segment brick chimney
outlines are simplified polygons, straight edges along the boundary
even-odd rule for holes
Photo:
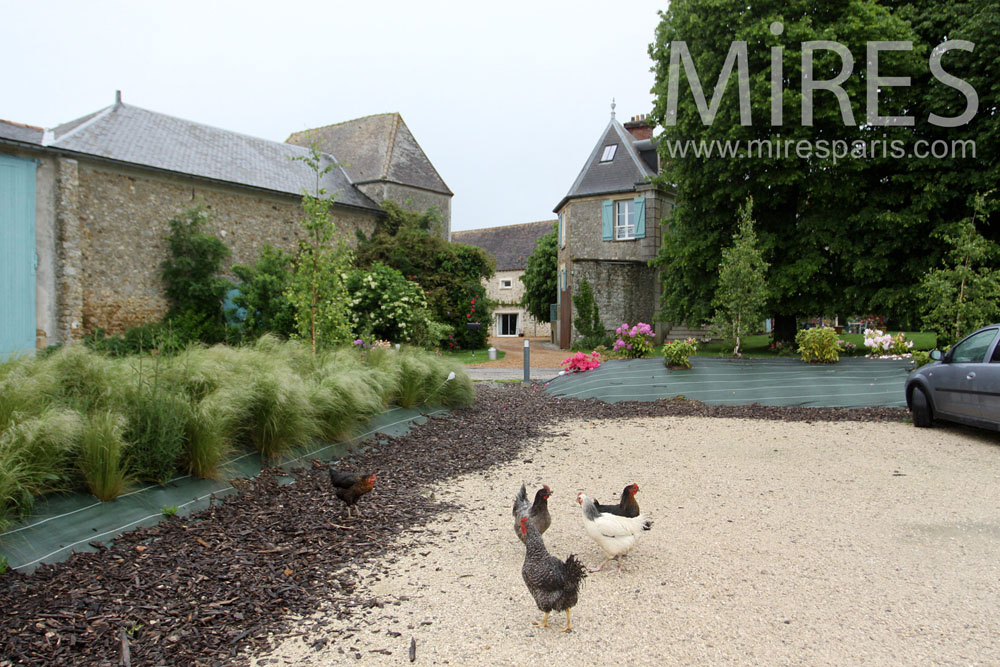
[[[651,139],[653,135],[653,127],[647,119],[647,114],[642,114],[637,116],[633,116],[630,121],[624,123],[624,128],[630,132],[636,140],[640,140]]]

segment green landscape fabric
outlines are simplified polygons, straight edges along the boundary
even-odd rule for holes
[[[852,408],[873,407],[905,407],[904,382],[913,362],[909,360],[846,358],[835,364],[808,364],[794,358],[774,358],[739,360],[705,357],[691,357],[691,369],[673,370],[666,368],[662,358],[610,361],[591,371],[564,375],[554,379],[546,387],[547,392],[556,396],[599,399],[611,403],[625,401],[649,401],[680,396],[713,405],[737,405],[753,403],[774,406],[836,407]]]
[[[91,542],[106,544],[122,533],[138,526],[153,525],[164,519],[164,508],[176,508],[178,517],[209,507],[213,497],[220,498],[236,491],[228,480],[256,476],[261,470],[261,459],[255,452],[236,457],[226,466],[223,480],[205,480],[182,475],[165,485],[149,485],[107,502],[101,502],[87,493],[57,494],[37,500],[32,516],[0,534],[0,553],[7,558],[9,567],[28,573],[44,563],[53,563],[65,560],[75,551],[96,551]],[[414,423],[424,423],[429,415],[445,413],[448,409],[436,408],[409,409],[394,407],[374,417],[366,430],[351,440],[332,443],[316,443],[307,449],[288,455],[281,464],[282,468],[289,469],[300,466],[309,458],[328,460],[345,454],[375,433],[393,436],[404,435]]]

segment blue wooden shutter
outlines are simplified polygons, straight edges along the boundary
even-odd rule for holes
[[[604,241],[613,240],[614,218],[614,204],[611,200],[602,201],[602,237]]]
[[[36,343],[36,277],[37,259],[35,241],[35,211],[36,161],[0,155],[0,310],[0,360],[9,355],[34,352]]]
[[[565,247],[564,235],[563,226],[563,214],[559,212],[558,219],[558,234],[557,238],[558,242],[558,247],[561,248]]]
[[[634,237],[640,239],[645,237],[645,197],[638,197],[634,199],[635,226],[634,229]]]

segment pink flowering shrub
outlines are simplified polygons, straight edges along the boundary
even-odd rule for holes
[[[574,355],[564,360],[562,364],[566,372],[582,372],[598,368],[600,365],[600,353],[596,351],[589,355],[583,352],[578,352]]]
[[[623,322],[615,331],[618,337],[613,346],[613,350],[628,358],[640,358],[650,355],[653,350],[653,330],[649,324],[640,322],[633,326]]]
[[[899,332],[895,337],[878,329],[864,329],[864,344],[869,352],[868,356],[872,357],[891,356],[907,356],[912,352],[913,342],[907,341],[904,332]]]

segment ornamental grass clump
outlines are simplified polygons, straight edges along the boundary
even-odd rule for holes
[[[244,432],[255,450],[267,461],[276,461],[282,455],[306,444],[321,431],[305,383],[280,356],[269,355],[255,350],[241,350],[248,376],[239,380],[244,386],[246,404],[241,421]]]
[[[810,363],[835,363],[839,361],[839,337],[835,329],[828,327],[803,329],[796,334],[795,341],[798,345],[798,351],[803,362]]]
[[[101,501],[111,500],[125,492],[131,483],[129,464],[126,458],[126,443],[123,436],[126,421],[120,414],[107,410],[98,410],[91,414],[83,425],[79,443],[78,464],[88,490]]]
[[[127,400],[130,383],[134,371],[126,360],[108,358],[83,346],[76,345],[62,348],[40,362],[42,372],[54,374],[56,394],[53,399],[86,412],[103,409],[114,410]]]
[[[470,379],[459,366],[442,358],[424,352],[411,349],[405,349],[396,354],[400,370],[397,396],[394,401],[401,406],[408,408],[420,403],[457,406],[470,405],[474,400],[474,390]]]
[[[385,409],[385,401],[378,384],[371,382],[371,374],[362,368],[346,368],[326,367],[332,372],[318,373],[309,386],[309,398],[314,407],[321,437],[330,440],[338,440],[352,436],[360,425]]]
[[[66,408],[54,406],[35,416],[12,423],[0,431],[0,530],[14,520],[30,513],[36,496],[52,491],[67,488],[76,476],[73,468],[76,444],[81,434],[82,420],[79,412]]]
[[[653,331],[650,325],[640,322],[631,327],[627,322],[619,326],[615,331],[617,338],[613,346],[614,351],[627,358],[642,358],[650,355],[653,350],[652,340],[653,336]]]
[[[185,428],[184,448],[180,463],[181,469],[196,477],[204,479],[214,479],[220,476],[223,464],[232,451],[234,439],[242,407],[230,401],[226,392],[220,391],[209,395],[197,403],[189,410]]]
[[[664,362],[667,367],[674,368],[690,368],[691,365],[688,357],[694,354],[697,349],[697,344],[693,338],[670,341],[664,344],[663,349]]]
[[[125,404],[124,411],[127,425],[122,436],[132,447],[132,461],[137,479],[165,485],[175,474],[184,452],[187,425],[191,408],[190,402],[186,397],[154,385],[150,387],[138,387],[130,401]]]

